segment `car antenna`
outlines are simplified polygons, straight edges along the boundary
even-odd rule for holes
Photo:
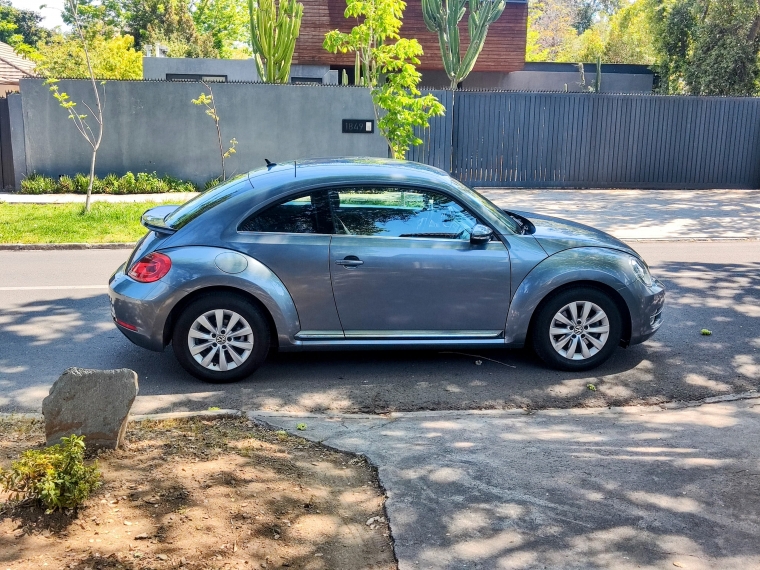
[[[294,160],[294,177],[297,177],[297,160]]]
[[[266,166],[269,168],[273,167],[277,165],[276,163],[270,161],[269,159],[265,158]]]

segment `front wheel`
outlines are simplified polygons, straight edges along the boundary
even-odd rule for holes
[[[584,371],[597,367],[610,357],[618,345],[621,337],[622,323],[620,312],[615,303],[602,291],[588,287],[579,287],[563,291],[552,297],[539,308],[532,330],[532,340],[535,352],[549,367],[570,371]]]
[[[234,295],[210,294],[193,301],[183,310],[175,325],[172,342],[175,355],[180,364],[192,375],[203,380],[216,383],[232,382],[250,376],[264,361],[270,348],[270,333],[267,321],[260,309],[245,299]]]

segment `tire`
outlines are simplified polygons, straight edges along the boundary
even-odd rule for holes
[[[185,307],[175,324],[172,343],[175,356],[184,369],[197,378],[208,382],[219,383],[233,382],[249,376],[259,368],[266,358],[270,347],[270,328],[262,310],[247,300],[237,295],[215,293],[200,297]],[[217,321],[221,314],[222,327],[217,327]],[[228,329],[230,322],[233,326],[231,337]]]
[[[562,291],[551,297],[539,306],[532,328],[531,339],[534,351],[545,364],[552,368],[569,371],[583,371],[593,369],[609,359],[619,344],[622,331],[622,317],[616,303],[606,294],[600,290],[590,287],[578,287]],[[576,318],[572,318],[572,310],[575,310]],[[583,313],[587,310],[586,319]],[[573,329],[569,328],[572,321]]]

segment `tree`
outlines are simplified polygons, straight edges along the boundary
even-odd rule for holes
[[[299,37],[301,21],[303,16],[303,5],[295,0],[280,0],[278,9],[274,0],[248,0],[248,4],[250,20],[251,41],[257,69],[260,79],[268,83],[287,83],[289,78],[291,64],[297,38]]]
[[[687,93],[697,95],[752,95],[757,93],[758,66],[760,19],[760,0],[649,0],[652,4],[653,19],[661,80],[661,90],[666,93]]]
[[[328,51],[345,53],[352,52],[357,53],[357,74],[356,83],[370,88],[379,130],[385,139],[394,158],[403,158],[409,147],[423,143],[414,133],[414,127],[426,127],[430,117],[444,114],[445,109],[432,94],[422,96],[418,88],[421,74],[415,69],[424,50],[417,40],[400,38],[399,32],[406,3],[402,0],[347,0],[345,18],[355,18],[360,21],[348,34],[336,30],[326,33],[324,46]]]
[[[10,0],[0,0],[0,40],[14,47],[17,52],[23,55],[32,55],[37,45],[48,39],[51,34],[48,30],[40,26],[43,17],[37,12],[30,10],[23,10],[12,6]]]
[[[168,48],[169,57],[219,57],[219,52],[215,46],[215,38],[211,33],[199,31],[190,11],[189,0],[80,0],[78,16],[84,29],[89,29],[98,24],[111,29],[113,33],[128,34],[133,37],[135,50],[142,51],[144,44],[152,45],[159,43]],[[64,21],[71,24],[71,12],[68,6],[64,12]]]
[[[568,43],[574,41],[578,34],[573,25],[575,21],[576,11],[574,0],[537,0],[529,5],[528,35],[530,52],[526,56],[526,61],[557,61],[561,53],[565,52]]]
[[[94,76],[98,79],[142,79],[142,53],[133,49],[133,37],[128,35],[108,37],[102,30],[102,26],[95,26],[85,32],[86,44]],[[44,77],[89,78],[89,71],[82,42],[77,33],[71,34],[58,34],[39,47],[36,68],[36,72]]]
[[[196,29],[201,35],[211,35],[214,47],[222,58],[232,58],[240,51],[238,46],[248,41],[248,31],[249,17],[245,0],[191,0],[189,7]]]
[[[500,17],[506,6],[506,0],[422,0],[423,17],[428,29],[438,34],[444,68],[451,82],[451,88],[456,89],[458,84],[468,76],[475,64],[485,42],[489,26]],[[467,5],[469,3],[468,31],[471,39],[463,58],[460,53],[460,39],[459,24],[465,13]]]
[[[216,104],[211,86],[205,82],[201,82],[208,91],[208,94],[202,92],[197,99],[191,100],[192,104],[206,107],[205,113],[212,118],[214,122],[217,136],[217,141],[219,149],[221,161],[221,180],[224,181],[226,180],[225,160],[237,152],[235,149],[238,141],[234,138],[230,140],[230,145],[225,151],[220,125],[220,118],[217,112]]]
[[[78,131],[92,148],[91,161],[86,199],[83,213],[88,213],[90,209],[90,202],[95,174],[96,157],[102,140],[104,130],[103,113],[103,108],[105,101],[105,82],[101,83],[103,87],[103,98],[101,98],[89,53],[85,32],[78,17],[77,0],[67,0],[72,22],[76,33],[81,41],[84,58],[93,90],[96,103],[94,111],[85,101],[81,103],[91,112],[93,120],[97,123],[97,136],[88,123],[88,115],[80,114],[76,111],[76,103],[65,93],[60,93],[56,79],[48,79],[46,83],[50,85],[50,90],[62,108],[66,110]]]

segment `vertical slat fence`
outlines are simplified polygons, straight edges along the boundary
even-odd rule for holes
[[[409,151],[409,159],[438,166],[470,186],[512,187],[625,188],[760,188],[760,98],[719,98],[567,93],[433,91],[446,108],[446,116],[433,119],[429,128],[418,130],[424,144]]]

